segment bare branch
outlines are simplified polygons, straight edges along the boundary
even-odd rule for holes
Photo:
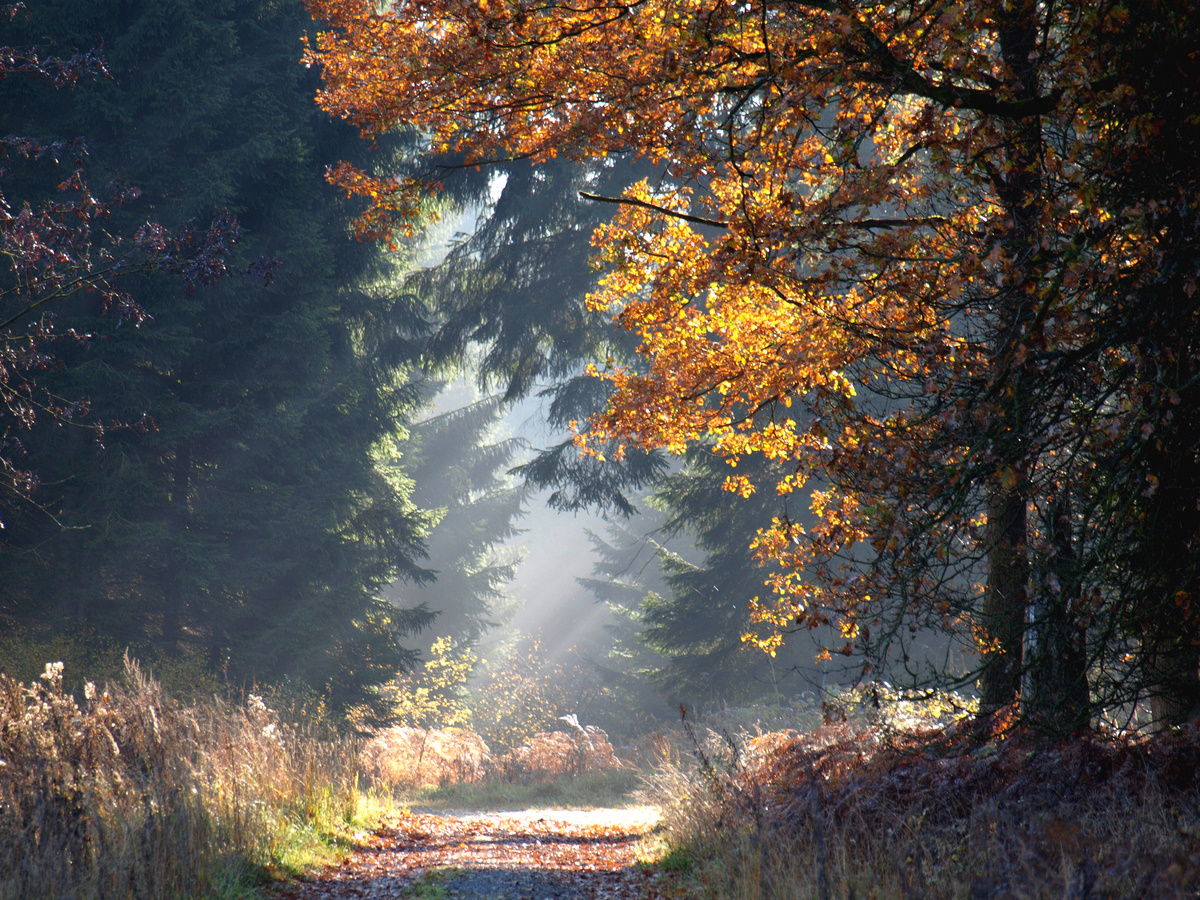
[[[693,223],[705,226],[723,229],[729,228],[728,224],[720,221],[678,212],[640,199],[623,197],[608,197],[587,192],[580,191],[579,196],[588,200],[623,205],[635,206]]]

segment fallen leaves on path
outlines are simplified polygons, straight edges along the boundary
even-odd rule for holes
[[[375,834],[343,865],[324,872],[313,882],[288,886],[279,895],[287,900],[370,900],[432,895],[415,893],[417,884],[435,877],[445,896],[465,900],[575,898],[611,898],[615,900],[640,900],[661,895],[661,886],[650,869],[637,863],[637,847],[657,822],[658,812],[653,806],[621,809],[583,810],[537,810],[449,815],[408,812]]]

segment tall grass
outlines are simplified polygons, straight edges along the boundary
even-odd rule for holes
[[[79,700],[63,689],[61,663],[47,665],[42,677],[27,685],[0,674],[0,900],[135,898],[247,897],[258,876],[291,865],[299,846],[320,830],[330,831],[353,817],[357,804],[355,748],[350,742],[285,724],[255,695],[239,705],[215,699],[187,707],[173,700],[134,662],[126,659],[124,684],[101,689],[89,683]]]
[[[654,781],[668,836],[663,868],[683,874],[691,897],[755,900],[762,898],[955,898],[1195,898],[1200,885],[1200,735],[1186,731],[1143,741],[1095,734],[1050,746],[1015,731],[982,745],[947,737],[944,730],[906,735],[838,721],[803,734],[795,731],[766,734],[697,733],[693,758],[662,766]]]

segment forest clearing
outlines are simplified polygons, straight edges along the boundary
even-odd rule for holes
[[[1196,898],[1200,872],[1200,3],[1145,0],[0,0],[0,900],[255,900],[347,897],[950,898]]]

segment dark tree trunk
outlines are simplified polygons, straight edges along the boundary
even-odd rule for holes
[[[1200,435],[1200,375],[1182,361],[1197,354],[1194,348],[1181,348],[1174,376],[1180,385],[1179,400],[1170,424],[1158,423],[1147,458],[1149,474],[1156,478],[1155,489],[1146,501],[1142,551],[1136,560],[1146,573],[1148,584],[1145,621],[1146,692],[1149,698],[1155,729],[1181,724],[1200,715],[1200,463],[1196,435]]]
[[[1037,337],[1028,329],[1035,318],[1040,262],[1039,224],[1042,189],[1042,131],[1039,117],[1029,117],[1004,123],[1006,168],[993,174],[994,185],[1007,214],[1002,243],[1005,253],[1003,278],[996,302],[996,329],[993,341],[993,389],[998,414],[991,427],[991,445],[997,461],[995,475],[988,486],[987,579],[981,620],[994,649],[984,655],[979,683],[981,719],[1016,700],[1020,692],[1024,660],[1022,650],[1029,595],[1029,572],[1027,529],[1028,474],[1033,464],[1028,438],[1033,402],[1022,353]],[[1038,16],[1036,3],[1019,2],[1005,8],[999,33],[1001,53],[1008,67],[1013,95],[1019,99],[1035,98],[1038,88],[1037,56]]]
[[[1022,491],[997,486],[989,499],[987,543],[989,572],[983,604],[982,621],[987,633],[997,647],[985,656],[979,682],[981,717],[989,716],[1015,699],[1021,688],[1023,660],[1022,650],[1028,595],[1029,568],[1025,544],[1027,529],[1026,501]]]
[[[1023,691],[1024,715],[1044,730],[1056,736],[1079,733],[1089,727],[1091,716],[1091,702],[1087,671],[1086,633],[1077,620],[1081,590],[1081,574],[1073,540],[1072,511],[1068,493],[1061,491],[1050,499],[1046,525],[1050,549],[1037,595],[1032,599],[1033,616],[1026,642],[1026,674],[1027,690]]]

